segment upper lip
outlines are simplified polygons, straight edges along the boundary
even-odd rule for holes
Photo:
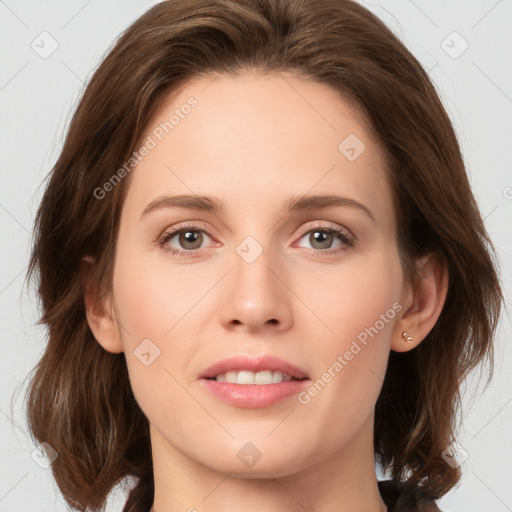
[[[265,370],[278,371],[288,374],[297,379],[309,378],[307,373],[298,367],[278,357],[268,355],[264,355],[256,358],[252,358],[244,356],[235,356],[218,361],[205,370],[200,376],[200,378],[212,378],[230,371],[248,371],[257,372]]]

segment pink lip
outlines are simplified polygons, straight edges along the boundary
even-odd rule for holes
[[[295,395],[302,391],[310,383],[310,379],[277,383],[265,385],[242,385],[205,379],[200,379],[199,384],[204,387],[219,399],[231,405],[234,405],[239,407],[256,409],[270,406],[290,396]]]
[[[241,356],[235,356],[220,361],[214,364],[204,371],[199,377],[203,379],[213,378],[220,374],[230,371],[243,371],[243,370],[255,372],[266,370],[277,371],[288,374],[297,379],[309,378],[305,371],[290,363],[282,359],[272,356],[265,355],[257,358],[252,358]]]

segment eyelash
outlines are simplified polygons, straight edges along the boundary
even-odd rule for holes
[[[324,257],[345,251],[354,246],[355,238],[347,233],[343,229],[335,227],[323,225],[319,225],[301,230],[299,240],[307,234],[316,231],[326,232],[335,235],[337,239],[343,242],[348,247],[342,248],[320,250],[322,249],[309,249],[317,255]],[[160,235],[157,241],[158,245],[167,253],[172,253],[172,255],[180,257],[192,257],[193,253],[201,249],[195,249],[186,251],[177,249],[172,249],[166,246],[167,242],[172,239],[175,235],[188,231],[200,231],[205,233],[211,238],[207,230],[205,225],[201,226],[186,223],[170,231],[166,231]]]

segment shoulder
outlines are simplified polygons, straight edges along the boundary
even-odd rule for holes
[[[385,480],[378,482],[379,490],[389,512],[442,512],[438,507],[435,501],[418,498],[417,489],[409,489],[404,483],[397,480]]]

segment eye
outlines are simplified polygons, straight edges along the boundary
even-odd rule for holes
[[[335,227],[322,225],[307,229],[302,234],[300,241],[307,236],[307,240],[311,247],[314,253],[323,256],[338,253],[345,250],[354,245],[355,237],[346,230],[340,227]],[[337,241],[341,245],[337,248],[332,248],[332,244]]]
[[[172,230],[164,232],[158,239],[158,244],[167,252],[172,252],[173,255],[184,256],[190,256],[191,253],[201,248],[203,242],[205,237],[210,238],[204,225],[200,227],[192,224],[186,224]],[[179,249],[173,249],[170,243],[176,237],[176,243],[184,250]]]
[[[177,256],[190,257],[201,248],[206,237],[211,239],[204,224],[200,226],[188,223],[179,226],[169,231],[165,231],[157,240],[159,246],[167,253]],[[339,227],[321,225],[311,228],[302,228],[300,241],[308,236],[307,240],[311,245],[311,250],[315,255],[326,256],[339,253],[346,250],[354,245],[355,238],[349,231]],[[330,247],[336,242],[340,243],[337,248]],[[173,244],[169,243],[175,239]]]

